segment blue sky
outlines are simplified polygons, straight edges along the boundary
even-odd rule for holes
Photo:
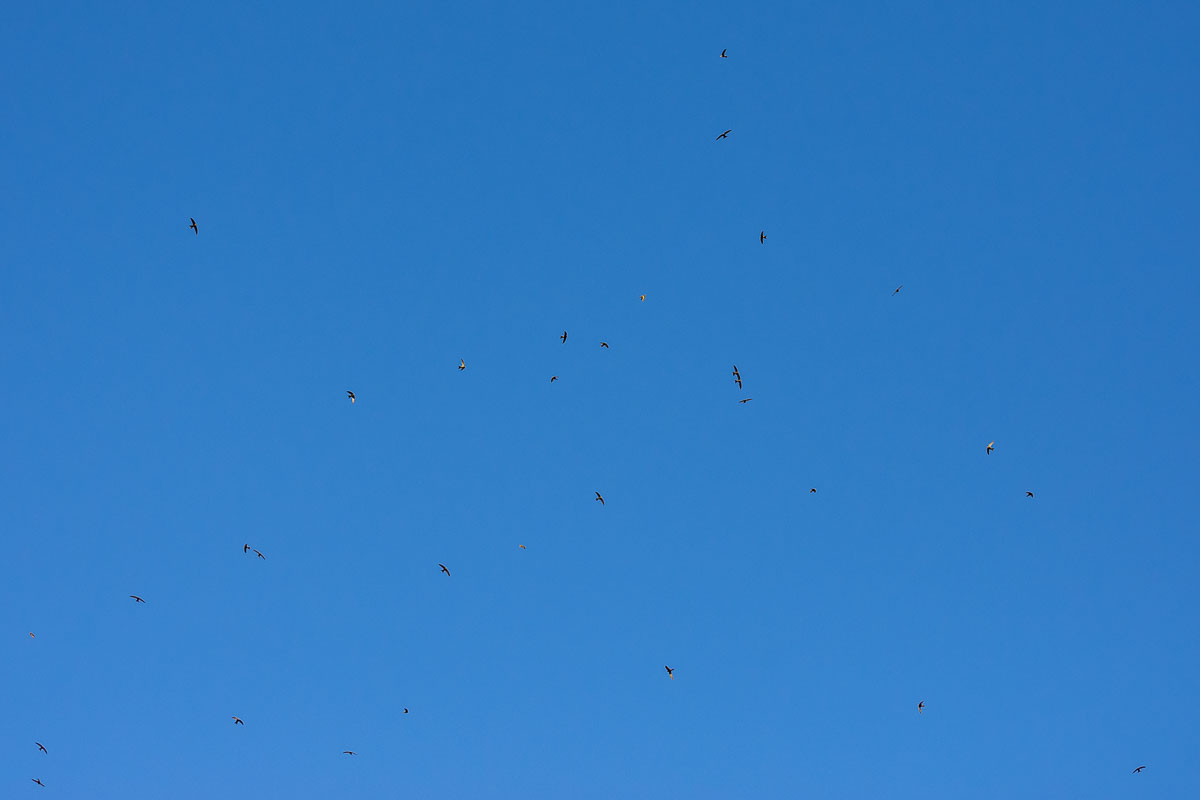
[[[283,8],[238,3],[8,4],[0,28],[0,199],[3,458],[0,673],[7,691],[0,731],[0,795],[107,798],[556,797],[1100,798],[1193,797],[1200,791],[1195,480],[1190,436],[1197,396],[1197,9],[1181,3],[601,3],[300,3]]]

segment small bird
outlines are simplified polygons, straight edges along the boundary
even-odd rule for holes
[[[994,440],[988,444],[986,448],[986,454],[990,454],[994,449]]]
[[[610,349],[610,348],[607,342],[601,342],[599,346],[605,349]]]
[[[458,368],[460,371],[465,370],[465,360],[460,359],[460,364]]]
[[[1025,495],[1030,498],[1034,498],[1034,493],[1031,491],[1027,491],[1026,490]]]
[[[726,52],[728,48],[724,49],[723,49],[720,55],[721,58],[727,58]]]
[[[240,718],[236,716],[232,716],[235,725],[244,725],[244,723]]]
[[[729,133],[733,130],[731,129],[727,129],[726,131],[719,135],[716,139],[718,141],[727,138],[728,133]]]
[[[816,488],[810,488],[810,493],[815,493],[817,492]]]
[[[923,701],[918,702],[918,710],[919,714],[923,714],[923,709],[925,705]]]
[[[740,378],[740,373],[736,365],[733,365],[732,375],[736,378]]]
[[[900,285],[893,291],[892,296],[895,296],[903,287],[903,285]]]
[[[439,567],[441,568],[441,572],[444,572],[448,577],[451,574],[447,567],[443,564],[439,563]]]
[[[144,599],[138,596],[133,595],[129,595],[130,598],[135,600],[135,603],[145,603]]]
[[[645,294],[641,294],[640,297],[641,302],[644,302],[646,298],[646,296]]]
[[[354,392],[347,390],[347,395],[352,404],[354,404],[356,400],[356,396],[355,396]]]
[[[31,638],[36,638],[34,633],[33,632],[29,632],[30,639]]]
[[[406,706],[403,710],[404,715],[409,713],[409,710]]]
[[[523,550],[527,549],[526,548],[526,546],[522,544],[519,544],[518,547]]]
[[[765,245],[765,239],[767,238],[765,235],[765,231],[760,231],[760,243],[764,243]]]
[[[39,742],[35,742],[36,745],[40,751],[44,753],[48,753],[47,749]]]
[[[739,401],[737,402],[744,404],[749,402],[754,398],[746,398]]]
[[[595,500],[601,502],[602,506],[605,505],[605,501],[601,494],[597,491],[595,492],[596,496]]]
[[[1133,774],[1135,774],[1139,773],[1146,768],[1146,764],[1138,767],[1133,770]]]
[[[190,218],[191,223],[189,228],[193,230],[196,235],[198,235],[198,228],[196,222],[194,218]]]
[[[343,751],[343,754],[354,756],[358,754],[356,752],[347,750],[348,751]]]
[[[35,779],[30,779],[34,782],[45,789],[45,786],[40,779],[33,778]]]
[[[266,560],[265,559],[265,555],[256,549],[253,550],[256,554],[258,558]]]
[[[743,388],[742,385],[742,380],[739,376],[735,378],[735,381],[739,389]]]
[[[669,678],[673,680],[673,674],[674,670],[668,666],[665,666],[666,671],[669,677]]]
[[[564,344],[568,337],[567,331],[564,330],[564,331],[560,337],[559,337]]]
[[[552,383],[558,379],[558,376],[552,376],[550,380],[551,384]]]
[[[247,544],[244,544],[243,552],[246,553],[249,551],[250,547],[247,542]]]

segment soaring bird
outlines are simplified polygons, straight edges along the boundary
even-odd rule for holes
[[[985,452],[990,455],[994,448],[994,440],[988,444]]]
[[[244,727],[244,722],[238,717],[236,716],[232,716],[235,725],[243,725]]]
[[[1034,498],[1034,493],[1031,491],[1026,491],[1025,495],[1030,498]]]
[[[817,492],[816,488],[810,488],[810,493],[815,493]]]
[[[564,330],[564,331],[560,337],[559,337],[564,344],[568,336],[567,331]]]
[[[552,376],[550,380],[551,383],[557,380],[558,378],[558,376]]]
[[[31,638],[36,638],[34,633],[33,632],[29,632],[30,639]]]
[[[666,671],[669,677],[669,678],[673,680],[673,674],[674,670],[668,666],[665,666]]]
[[[645,294],[641,294],[640,297],[641,302],[644,302],[646,295]]]
[[[738,369],[735,364],[734,366],[733,364],[732,374],[735,378],[739,378],[740,377],[740,373]]]
[[[727,129],[726,131],[719,135],[716,139],[716,140],[720,141],[719,140],[727,138],[728,133],[729,133],[733,130],[731,129]]]
[[[243,552],[246,553],[249,551],[250,547],[247,542],[247,544],[244,544]]]
[[[40,779],[33,778],[35,779],[30,779],[34,782],[45,789],[45,786]]]
[[[461,359],[460,360],[460,364],[458,368],[460,371],[465,370],[465,360]]]
[[[348,751],[343,751],[343,754],[354,756],[358,754],[356,752],[347,750]]]
[[[894,296],[902,289],[903,285],[899,285],[893,292],[893,296]]]
[[[765,235],[765,229],[764,231],[760,231],[760,243],[765,243],[765,239],[767,238]]]
[[[441,568],[441,572],[444,572],[448,577],[451,574],[447,567],[443,564],[439,563],[439,567]]]
[[[744,404],[749,402],[754,398],[746,398],[739,401],[737,402]]]
[[[253,550],[256,554],[258,558],[266,560],[265,559],[265,555],[256,549]]]
[[[352,404],[354,404],[356,399],[354,392],[347,390],[347,395],[350,400]]]
[[[919,714],[923,713],[923,709],[925,705],[923,701],[919,701],[918,706],[918,710]]]
[[[130,598],[135,600],[135,603],[145,603],[144,599],[138,596],[133,595],[129,595]]]
[[[35,742],[36,745],[40,751],[44,753],[48,753],[47,749],[39,742]]]
[[[1139,773],[1146,768],[1146,764],[1138,767],[1133,770],[1133,774],[1135,774]]]
[[[726,52],[727,48],[723,49],[720,55],[721,58],[727,58]]]
[[[196,222],[194,218],[190,218],[191,223],[189,228],[193,230],[196,235],[198,235],[198,228]]]
[[[599,346],[606,349],[610,349],[610,348],[607,342],[601,342]]]
[[[520,544],[518,545],[520,549],[525,550],[526,548],[526,546],[522,544]]]
[[[604,499],[598,491],[595,492],[596,496],[595,500],[601,502],[602,505],[606,505]]]
[[[409,713],[409,710],[406,706],[403,710],[404,715]]]
[[[735,381],[739,389],[743,388],[742,387],[742,380],[739,376],[735,378]]]

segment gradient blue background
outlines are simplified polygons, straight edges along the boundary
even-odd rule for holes
[[[1200,796],[1196,498],[1198,85],[1200,10],[1192,3],[444,3],[7,3],[0,15],[0,401],[3,405],[0,795],[86,798],[880,798],[1179,798]]]

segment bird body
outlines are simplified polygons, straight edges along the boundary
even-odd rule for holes
[[[519,544],[518,547],[523,550],[527,549],[526,548],[526,546],[522,544]]]
[[[259,559],[264,559],[265,561],[265,555],[256,549],[254,549],[254,551]]]
[[[605,501],[601,494],[597,491],[596,490],[595,495],[596,495],[595,500],[601,502],[602,505],[605,505]]]
[[[47,749],[39,742],[35,742],[35,743],[39,750],[40,751],[44,753],[48,753]]]
[[[733,129],[728,129],[725,131],[716,138],[717,141],[727,138],[728,132],[729,134],[732,130]]]
[[[723,49],[720,55],[721,58],[727,58],[727,57],[726,53],[727,49]]]
[[[749,402],[754,398],[746,398],[739,401],[737,402],[744,404]]]
[[[668,666],[664,667],[667,673],[669,678],[673,680],[673,674],[674,670]]]
[[[343,751],[343,754],[354,756],[358,754],[356,752],[347,750],[348,751]]]
[[[560,337],[559,337],[564,344],[568,337],[567,331],[564,330],[564,331]]]
[[[231,718],[233,719],[235,725],[244,725],[244,723],[240,718],[236,716],[232,716]]]
[[[995,443],[993,439],[993,441],[989,443],[986,447],[986,454],[990,454],[994,449],[994,445]]]
[[[764,243],[765,245],[765,239],[767,238],[765,235],[765,231],[760,231],[760,243]]]
[[[643,294],[639,296],[642,303],[643,301],[644,303],[646,296],[647,295]]]
[[[198,228],[196,222],[194,218],[190,218],[191,225],[188,227],[193,230],[196,235],[198,235]]]
[[[44,783],[39,779],[33,778],[35,779],[31,779],[32,781],[40,786],[45,787]]]
[[[816,488],[810,488],[810,493],[815,493],[817,492]]]
[[[558,379],[558,376],[553,376],[550,378],[550,382],[552,383]]]
[[[460,371],[465,370],[465,360],[460,359],[460,364],[458,368]]]
[[[1027,491],[1026,490],[1025,495],[1030,498],[1034,498],[1034,493],[1031,491]]]
[[[443,564],[439,563],[439,567],[441,568],[441,572],[444,572],[448,577],[451,574],[447,567]]]
[[[145,603],[144,599],[138,596],[133,595],[129,595],[130,598],[135,600],[135,603]]]
[[[356,400],[355,392],[347,390],[347,394],[348,398],[353,405]]]
[[[1142,765],[1134,769],[1133,772],[1135,774],[1139,773],[1146,768],[1146,765]]]
[[[246,553],[249,551],[250,547],[248,544],[244,544],[243,552]]]
[[[893,292],[893,296],[895,296],[903,287],[903,285],[899,285]]]
[[[923,714],[923,709],[925,705],[923,701],[919,701],[919,702],[917,707],[919,714]]]
[[[610,348],[607,342],[601,342],[599,347],[606,349],[610,349]]]

